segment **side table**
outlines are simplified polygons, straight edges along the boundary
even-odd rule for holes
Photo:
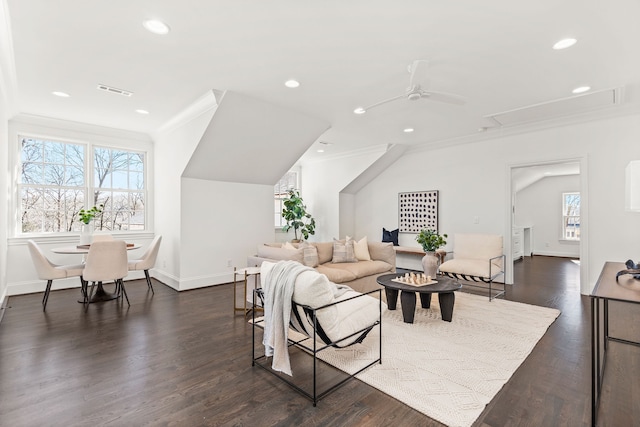
[[[255,307],[247,308],[247,290],[249,278],[253,276],[254,289],[258,288],[261,267],[252,267],[238,268],[234,267],[233,291],[234,311],[234,316],[239,311],[243,312],[245,316]],[[242,282],[244,286],[243,297],[243,306],[237,307],[237,288],[238,276],[242,277]]]
[[[640,304],[640,283],[630,275],[621,276],[616,282],[616,272],[627,269],[624,263],[606,262],[595,286],[590,296],[591,302],[591,404],[592,426],[596,426],[598,422],[598,410],[602,393],[604,388],[603,381],[605,372],[609,342],[613,342],[640,347],[640,342],[628,340],[610,335],[609,328],[609,302],[614,301],[635,304]],[[618,366],[609,369],[623,370],[625,368]],[[629,395],[629,400],[633,399],[633,396]]]

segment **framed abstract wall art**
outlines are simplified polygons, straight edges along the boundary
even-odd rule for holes
[[[438,232],[438,190],[431,191],[426,191],[399,193],[398,199],[399,207],[399,232],[404,233],[419,233],[423,228],[431,229]]]

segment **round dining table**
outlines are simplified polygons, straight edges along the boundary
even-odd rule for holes
[[[84,244],[82,245],[77,245],[60,247],[52,249],[52,252],[59,254],[65,254],[84,255],[88,254],[90,248],[90,244]],[[117,293],[110,293],[105,291],[102,282],[98,282],[96,290],[89,302],[92,303],[112,300],[118,298]],[[139,249],[142,246],[137,244],[127,243],[127,250]],[[85,300],[78,300],[79,303],[85,303]]]

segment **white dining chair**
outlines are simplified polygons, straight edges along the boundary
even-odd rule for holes
[[[157,235],[144,253],[141,258],[129,260],[128,265],[128,271],[144,271],[145,276],[147,283],[149,289],[154,293],[154,292],[149,273],[149,269],[153,268],[156,262],[157,257],[162,237],[161,235]]]
[[[84,265],[80,264],[72,265],[58,265],[53,263],[48,259],[39,245],[34,240],[28,240],[27,244],[38,275],[38,279],[47,280],[45,291],[42,302],[43,306],[43,311],[45,311],[53,280],[70,277],[80,277],[82,289],[86,288],[82,277]]]
[[[123,279],[128,273],[127,247],[125,241],[121,240],[112,240],[110,241],[99,241],[92,243],[86,258],[83,274],[83,278],[87,283],[92,282],[91,289],[85,301],[86,309],[93,294],[96,282],[104,282],[113,280],[116,285],[116,292],[120,298],[123,294],[130,306]]]
[[[102,241],[109,241],[113,240],[113,235],[108,233],[94,233],[92,236],[92,244],[93,242]]]

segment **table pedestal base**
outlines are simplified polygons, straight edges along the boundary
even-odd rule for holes
[[[98,282],[96,285],[96,289],[90,300],[87,302],[92,303],[114,300],[119,297],[117,293],[109,293],[104,290],[102,282]],[[79,303],[85,303],[85,300],[78,300]],[[89,286],[87,285],[86,292],[89,292]]]

